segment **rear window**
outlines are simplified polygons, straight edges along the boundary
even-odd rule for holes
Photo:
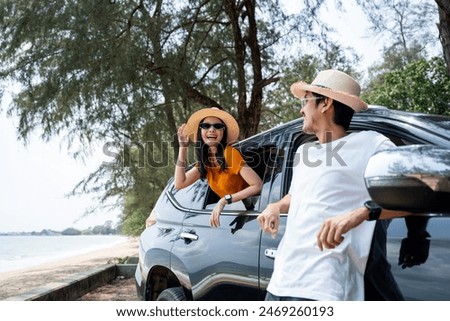
[[[179,190],[172,185],[169,191],[173,196],[179,204],[187,209],[200,209],[204,208],[205,201],[208,191],[208,185],[206,180],[199,179],[191,185]]]

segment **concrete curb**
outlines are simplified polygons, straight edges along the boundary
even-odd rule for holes
[[[133,277],[136,268],[136,264],[109,264],[87,271],[78,273],[60,282],[50,283],[43,287],[38,287],[19,295],[7,298],[3,301],[68,301],[75,300],[87,293],[92,291],[97,288],[106,284],[118,277],[129,278]]]

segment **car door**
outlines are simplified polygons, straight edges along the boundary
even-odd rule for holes
[[[172,270],[177,270],[179,275],[183,271],[187,286],[191,291],[194,300],[258,300],[262,299],[259,287],[258,265],[261,231],[257,219],[261,195],[251,198],[255,208],[249,210],[242,201],[226,205],[220,216],[220,226],[216,228],[210,228],[210,218],[211,212],[217,202],[218,198],[209,188],[205,180],[203,187],[196,193],[203,196],[203,205],[196,201],[197,207],[191,207],[186,213],[180,235],[175,241],[172,250]],[[265,181],[270,164],[271,146],[264,146],[259,143],[255,144],[249,141],[239,147],[248,163]]]

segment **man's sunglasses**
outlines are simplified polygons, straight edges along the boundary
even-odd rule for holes
[[[206,123],[200,123],[199,126],[202,129],[206,130],[210,129],[211,125],[215,130],[224,129],[226,127],[225,124],[221,123],[212,123],[214,124]]]

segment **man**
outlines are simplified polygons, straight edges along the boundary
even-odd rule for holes
[[[303,131],[318,137],[318,142],[304,144],[297,150],[291,186],[288,194],[279,201],[269,205],[257,218],[263,230],[273,235],[277,233],[280,213],[288,213],[285,233],[279,245],[273,273],[268,289],[266,300],[364,300],[364,273],[369,253],[376,220],[382,216],[386,218],[408,215],[406,213],[383,210],[371,201],[365,186],[363,175],[368,159],[379,150],[396,147],[389,139],[378,133],[370,131],[348,134],[347,130],[354,113],[367,109],[367,104],[360,99],[360,86],[352,77],[337,70],[326,70],[319,73],[312,83],[298,82],[291,85],[291,93],[302,101],[301,114],[304,118]]]

